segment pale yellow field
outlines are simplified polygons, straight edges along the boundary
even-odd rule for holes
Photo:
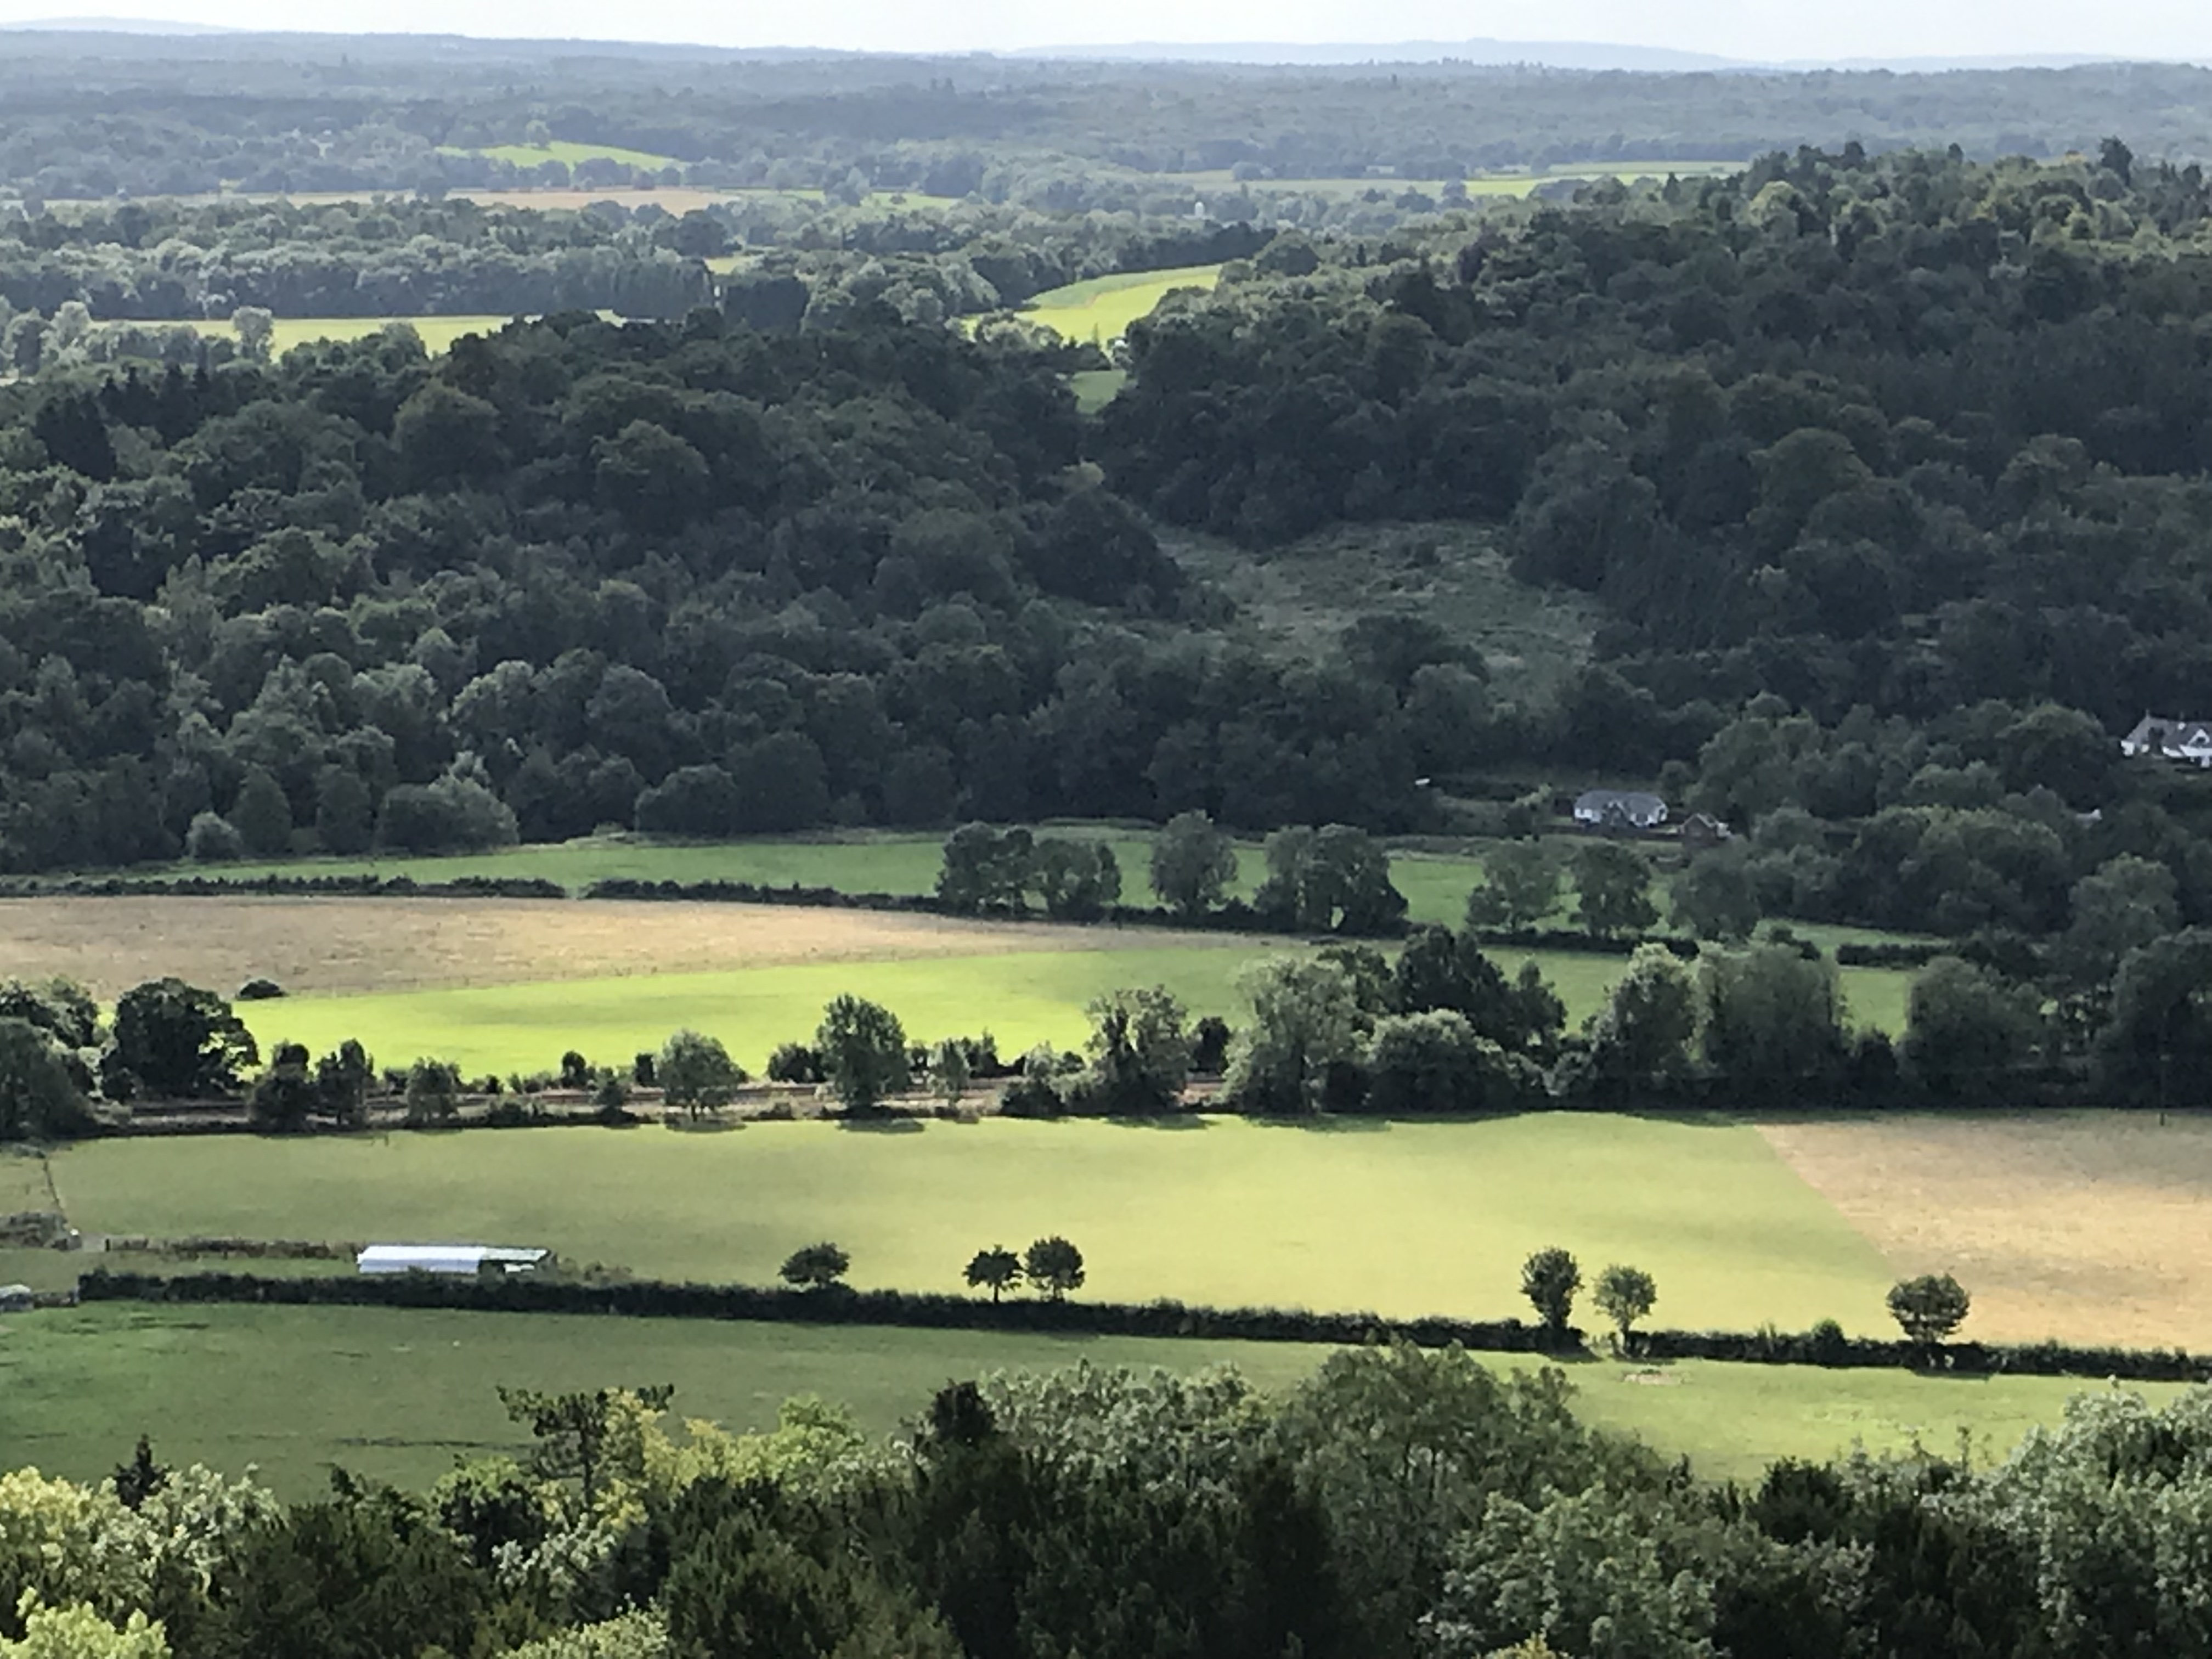
[[[500,315],[467,315],[317,319],[281,318],[275,320],[271,349],[279,356],[297,346],[319,340],[347,341],[373,337],[394,322],[403,323],[414,330],[431,355],[447,352],[455,341],[467,335],[495,333],[511,319]],[[228,319],[192,319],[182,324],[209,337],[235,338],[235,328]]]
[[[993,923],[921,915],[769,905],[503,899],[119,896],[0,900],[0,963],[25,978],[65,975],[108,999],[149,978],[171,975],[227,993],[248,978],[270,977],[295,994],[410,991],[852,963],[881,963],[1068,951],[1156,951],[1253,945],[1220,933],[1188,935],[1164,929]]]
[[[2212,1350],[2212,1115],[2113,1112],[1869,1115],[1841,1120],[1779,1121],[1763,1126],[1769,1144],[1904,1274],[1952,1272],[1974,1297],[1966,1334],[1994,1340],[2033,1341],[2052,1336],[2079,1342]]]

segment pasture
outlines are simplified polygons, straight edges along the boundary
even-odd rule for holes
[[[1836,1211],[1906,1273],[1952,1270],[1974,1293],[1973,1331],[1990,1339],[2033,1341],[2057,1330],[2081,1340],[2148,1346],[2212,1347],[2212,1113],[1966,1112],[1869,1115],[1844,1120],[1779,1118],[1763,1128],[1771,1145]]]
[[[556,1389],[665,1382],[678,1388],[674,1412],[741,1430],[770,1427],[781,1399],[811,1392],[843,1401],[866,1431],[894,1434],[948,1381],[996,1370],[1048,1369],[1073,1364],[1193,1370],[1226,1363],[1271,1393],[1295,1386],[1327,1351],[1292,1346],[394,1310],[222,1306],[174,1309],[110,1304],[9,1319],[0,1331],[0,1388],[9,1402],[8,1461],[89,1481],[106,1475],[145,1431],[165,1462],[201,1462],[236,1474],[250,1466],[288,1499],[321,1496],[331,1464],[420,1490],[462,1458],[524,1449],[494,1395],[497,1382]],[[1826,1458],[1862,1445],[1871,1452],[1956,1451],[1962,1431],[1972,1437],[1978,1462],[2002,1454],[2033,1425],[2055,1422],[2081,1382],[2062,1379],[1950,1379],[1901,1373],[1687,1363],[1654,1373],[1594,1360],[1569,1366],[1578,1413],[1596,1425],[1636,1434],[1664,1454],[1686,1455],[1701,1478],[1750,1481],[1775,1457]],[[2161,1401],[2179,1390],[2154,1384],[2141,1391]],[[1534,1362],[1490,1356],[1500,1368]]]
[[[471,315],[396,316],[360,318],[281,318],[275,320],[271,345],[273,354],[279,357],[296,346],[319,341],[349,341],[374,337],[395,323],[413,330],[433,356],[448,351],[455,341],[467,335],[495,333],[512,319],[497,314]],[[228,319],[191,319],[181,324],[210,338],[234,338],[234,327]]]
[[[1658,1279],[1658,1322],[1674,1326],[1802,1329],[1827,1316],[1859,1333],[1884,1329],[1890,1265],[1746,1124],[1590,1113],[1549,1113],[1474,1121],[1273,1124],[1209,1116],[1159,1127],[1104,1121],[930,1122],[857,1129],[824,1122],[751,1122],[722,1130],[574,1127],[284,1140],[214,1137],[88,1142],[54,1155],[53,1175],[72,1223],[86,1232],[411,1241],[453,1237],[550,1246],[571,1262],[598,1262],[669,1280],[769,1282],[792,1249],[830,1237],[851,1252],[855,1285],[955,1292],[975,1249],[1060,1232],[1078,1243],[1090,1266],[1085,1297],[1485,1318],[1528,1315],[1517,1274],[1528,1253],[1554,1243],[1574,1250],[1590,1275],[1610,1261],[1638,1263]]]
[[[1103,345],[1125,334],[1130,324],[1152,313],[1170,291],[1179,289],[1212,289],[1218,283],[1221,266],[1211,264],[1145,272],[1116,274],[1081,282],[1038,294],[1017,312],[1024,319],[1051,329],[1067,340]]]

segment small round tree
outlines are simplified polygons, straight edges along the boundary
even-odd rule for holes
[[[1960,1327],[1970,1310],[1970,1295],[1954,1277],[1948,1273],[1941,1275],[1926,1274],[1899,1282],[1887,1295],[1887,1307],[1909,1340],[1923,1346],[1937,1346]]]
[[[795,1287],[813,1291],[825,1290],[837,1284],[850,1268],[850,1260],[847,1252],[835,1243],[824,1242],[800,1248],[786,1259],[780,1270],[781,1278]]]
[[[1649,1273],[1631,1266],[1614,1264],[1605,1268],[1595,1283],[1593,1297],[1599,1309],[1616,1326],[1619,1345],[1624,1351],[1630,1346],[1633,1324],[1650,1313],[1656,1301],[1656,1282]]]
[[[1522,1291],[1534,1307],[1554,1341],[1563,1340],[1571,1324],[1573,1302],[1583,1284],[1579,1267],[1573,1255],[1563,1248],[1553,1247],[1534,1253],[1524,1264],[1522,1279]]]
[[[1010,1249],[995,1245],[977,1252],[964,1270],[965,1282],[972,1288],[988,1288],[994,1303],[999,1301],[1004,1292],[1019,1281],[1023,1271],[1020,1261]]]
[[[659,1055],[655,1067],[665,1104],[681,1108],[693,1119],[728,1104],[743,1076],[720,1040],[687,1029],[672,1033]]]
[[[1035,1241],[1025,1253],[1021,1265],[1024,1275],[1054,1301],[1059,1301],[1083,1285],[1086,1273],[1080,1250],[1066,1238],[1054,1236]]]

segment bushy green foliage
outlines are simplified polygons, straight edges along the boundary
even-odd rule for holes
[[[1887,1294],[1887,1307],[1910,1340],[1923,1344],[1936,1344],[1954,1333],[1970,1311],[1971,1297],[1953,1276],[1926,1274],[1899,1282]]]
[[[1583,1285],[1579,1267],[1571,1253],[1555,1246],[1534,1253],[1522,1266],[1522,1291],[1554,1337],[1563,1336],[1571,1324],[1574,1300]]]
[[[848,994],[830,1000],[813,1041],[825,1079],[848,1114],[865,1114],[876,1110],[890,1095],[908,1087],[911,1079],[905,1031],[897,1017],[879,1005]]]

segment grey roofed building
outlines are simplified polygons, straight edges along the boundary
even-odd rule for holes
[[[2212,721],[2163,718],[2147,714],[2119,743],[2123,754],[2131,757],[2147,756],[2203,767],[2212,767]]]
[[[1657,795],[1644,792],[1589,789],[1577,797],[1571,811],[1576,823],[1589,827],[1617,830],[1650,830],[1663,823],[1668,816],[1665,802]]]

